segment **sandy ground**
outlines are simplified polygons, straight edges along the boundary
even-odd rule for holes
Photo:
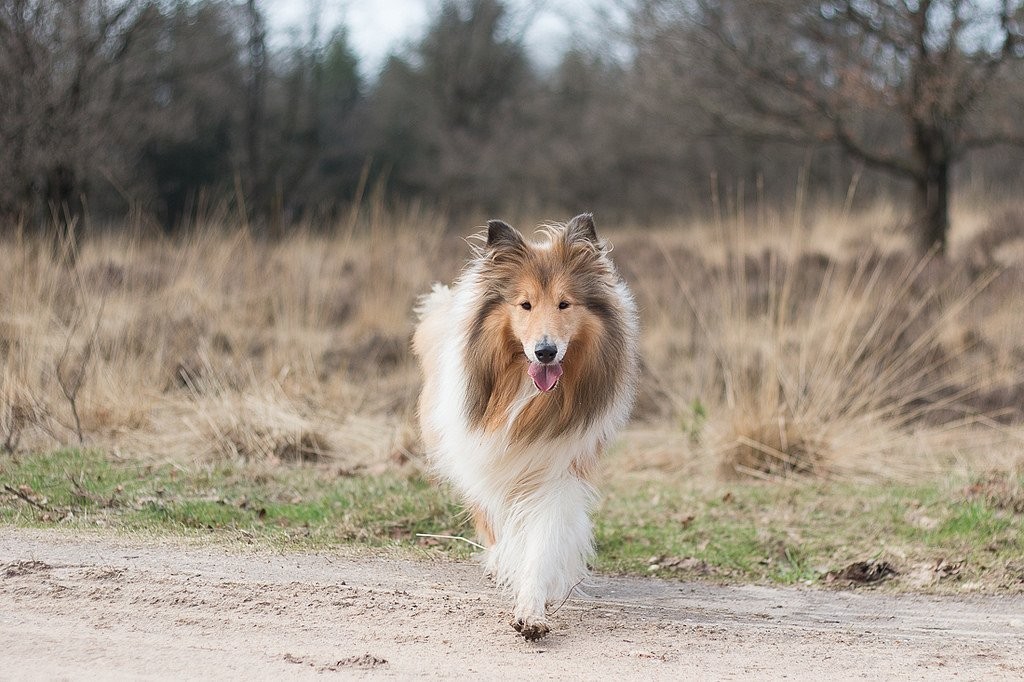
[[[189,543],[0,528],[0,679],[112,678],[193,679],[254,679],[349,677],[474,677],[603,679],[892,678],[1021,679],[1024,675],[1024,599],[897,596],[876,593],[719,586],[652,580],[596,577],[588,587],[589,597],[572,599],[553,616],[554,634],[538,643],[525,643],[508,625],[507,606],[475,565],[353,556],[334,553],[288,554]]]

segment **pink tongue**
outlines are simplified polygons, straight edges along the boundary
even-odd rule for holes
[[[538,389],[544,392],[550,391],[562,374],[562,369],[559,363],[551,364],[530,363],[528,370],[530,376]]]

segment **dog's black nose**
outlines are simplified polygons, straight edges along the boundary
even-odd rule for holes
[[[543,364],[548,364],[554,361],[557,354],[557,348],[554,344],[542,342],[535,347],[535,354],[539,362]]]

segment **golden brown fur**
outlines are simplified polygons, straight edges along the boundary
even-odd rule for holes
[[[603,255],[603,243],[571,226],[553,226],[547,230],[548,244],[527,244],[521,237],[502,242],[480,257],[488,260],[485,287],[470,334],[470,344],[468,408],[470,423],[489,431],[505,428],[511,407],[519,393],[528,363],[521,341],[529,336],[531,323],[536,325],[547,318],[552,326],[572,341],[563,360],[565,371],[556,390],[536,393],[519,413],[509,431],[514,442],[532,441],[561,434],[586,426],[607,407],[617,388],[616,383],[625,379],[615,359],[626,351],[627,332],[616,314],[615,273]],[[537,302],[526,316],[517,302],[523,297]],[[559,310],[557,304],[564,299],[571,304],[567,310]]]
[[[471,511],[478,539],[487,547],[491,546],[495,543],[496,537],[491,523],[486,511],[477,505],[471,505]]]

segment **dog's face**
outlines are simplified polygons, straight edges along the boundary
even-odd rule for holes
[[[601,287],[607,270],[591,217],[585,215],[575,218],[563,228],[550,232],[548,243],[528,244],[515,229],[500,221],[490,221],[488,232],[488,243],[497,272],[503,279],[500,293],[509,330],[528,362],[527,370],[538,390],[546,392],[554,389],[563,373],[562,363],[579,337],[595,330],[600,323],[591,307],[595,287]]]
[[[528,371],[538,389],[542,391],[549,391],[555,386],[562,373],[562,362],[573,339],[582,326],[586,313],[584,308],[579,305],[565,276],[559,273],[546,283],[538,281],[536,277],[523,276],[514,288],[513,305],[510,320],[511,331],[520,344],[530,364]]]

